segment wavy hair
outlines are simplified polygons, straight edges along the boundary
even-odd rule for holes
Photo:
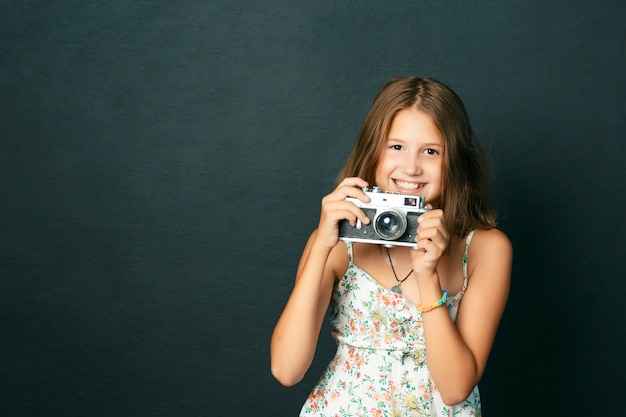
[[[429,115],[444,138],[443,187],[441,206],[448,231],[458,236],[465,236],[471,229],[495,227],[496,215],[490,196],[490,171],[485,156],[475,138],[465,106],[457,94],[444,84],[429,78],[408,77],[391,79],[380,89],[364,122],[352,151],[338,177],[338,182],[347,177],[359,177],[374,185],[376,168],[386,142],[393,118],[401,110],[411,107]]]

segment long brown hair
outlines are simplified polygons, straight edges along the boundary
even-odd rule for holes
[[[455,92],[445,85],[435,80],[427,78],[408,77],[391,79],[380,90],[365,120],[351,154],[338,177],[338,182],[347,177],[358,176],[374,186],[376,168],[386,142],[393,118],[401,110],[412,107],[430,116],[444,138],[443,191],[441,201],[447,227],[450,232],[458,236],[465,236],[471,229],[495,227],[496,215],[490,197],[488,182],[490,175],[488,164],[474,136],[465,106]]]

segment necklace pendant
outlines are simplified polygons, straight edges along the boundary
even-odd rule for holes
[[[391,291],[397,294],[402,294],[402,289],[400,285],[401,284],[395,284],[391,289]]]

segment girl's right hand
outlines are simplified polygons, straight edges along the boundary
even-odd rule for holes
[[[369,224],[370,220],[361,209],[351,201],[346,201],[346,198],[356,198],[368,204],[371,200],[361,188],[367,187],[368,183],[360,178],[354,177],[350,177],[343,180],[334,191],[322,198],[321,213],[316,239],[329,248],[335,247],[339,241],[339,221],[346,220],[355,227],[358,219],[364,224]]]

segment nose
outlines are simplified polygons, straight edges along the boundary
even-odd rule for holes
[[[419,155],[407,154],[403,160],[403,170],[405,174],[413,176],[418,175],[421,171],[421,167]]]

